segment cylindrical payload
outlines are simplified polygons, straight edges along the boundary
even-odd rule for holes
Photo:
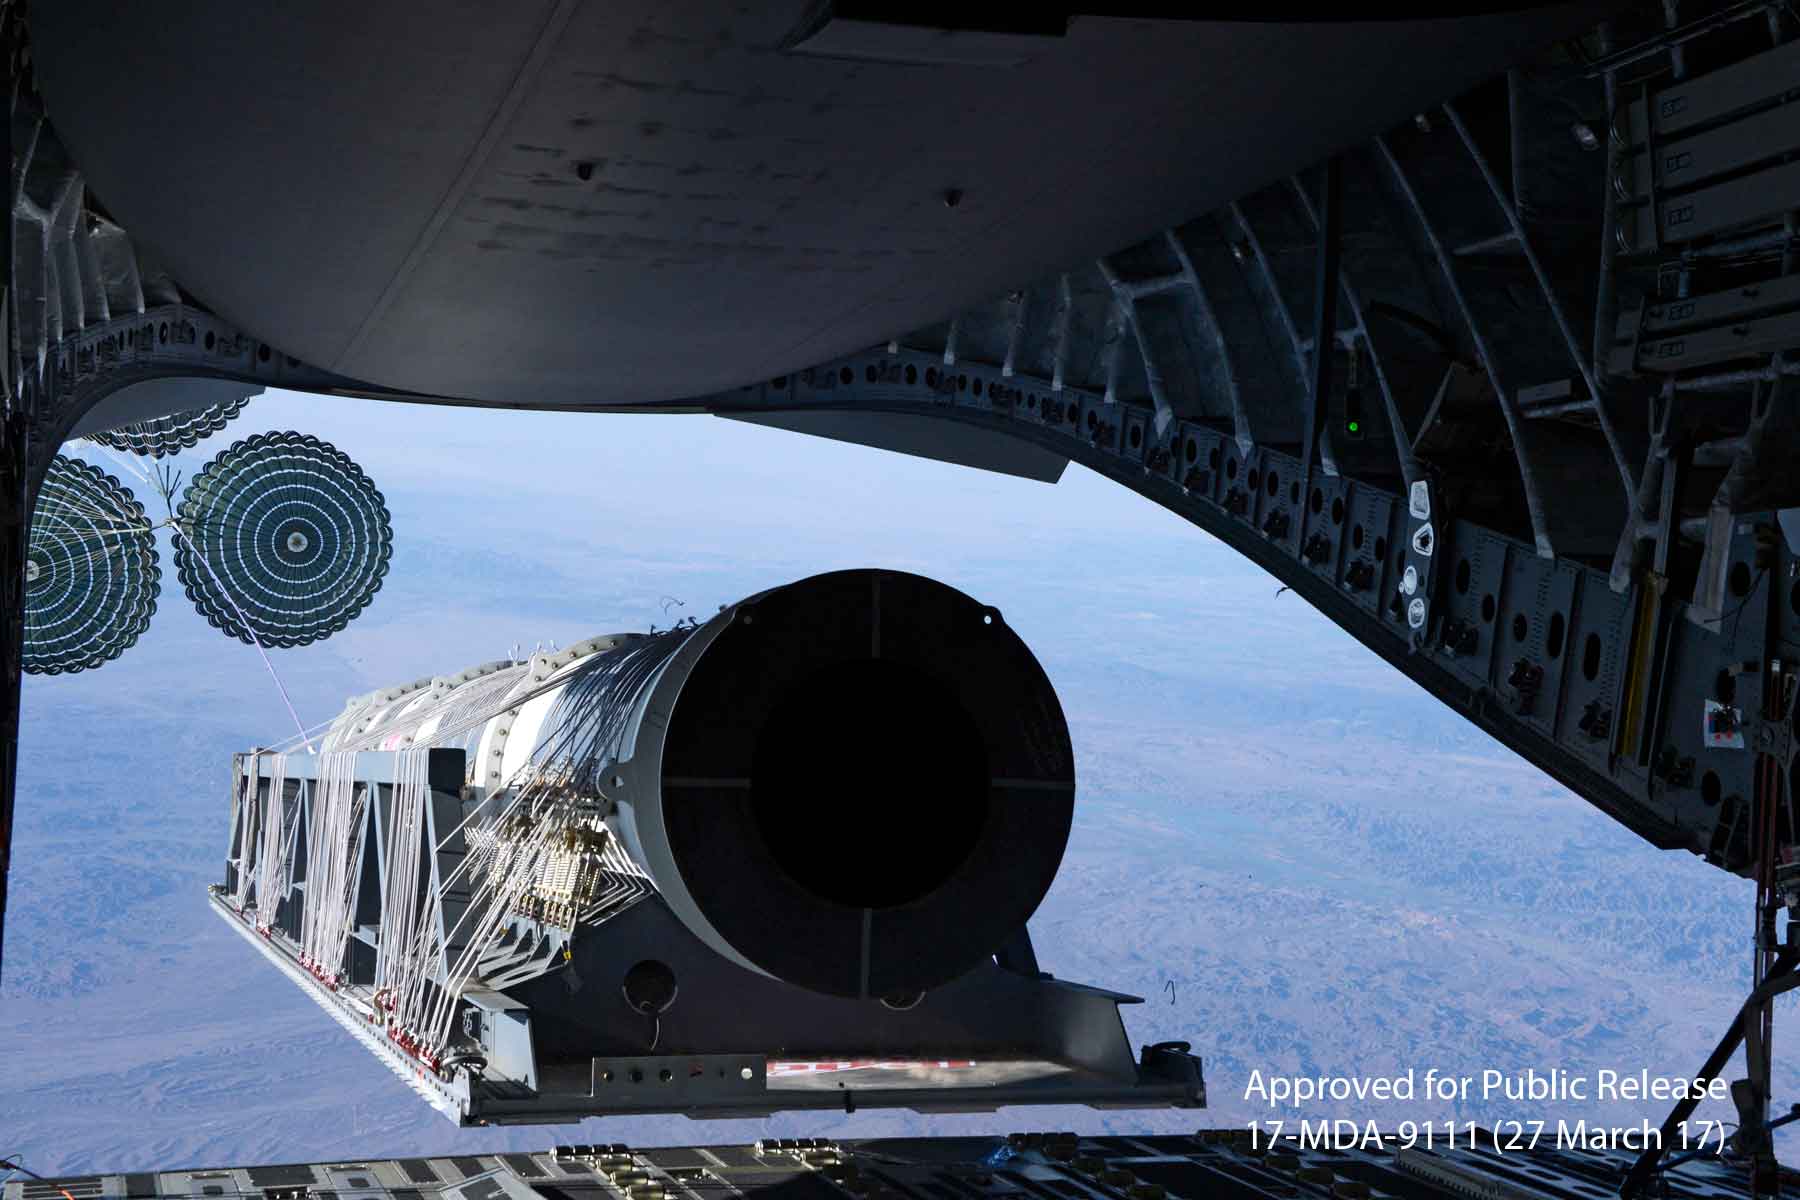
[[[723,611],[695,631],[648,689],[629,758],[616,773],[620,833],[681,921],[719,954],[766,974],[831,995],[904,999],[961,975],[996,950],[1037,909],[1060,864],[1072,822],[1074,783],[1070,736],[1054,690],[1033,655],[994,610],[943,584],[897,571],[859,570],[821,575],[760,594]]]
[[[456,676],[377,693],[354,703],[326,740],[328,750],[458,744],[468,749],[471,800],[495,811],[520,789],[554,779],[562,793],[585,793],[683,925],[715,952],[743,967],[817,992],[905,1003],[986,961],[1036,910],[1058,870],[1072,822],[1074,782],[1070,739],[1056,694],[1030,650],[994,610],[945,585],[900,571],[854,570],[817,576],[752,596],[690,630],[599,639],[515,665],[493,664]]]

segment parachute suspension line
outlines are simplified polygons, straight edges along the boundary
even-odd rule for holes
[[[443,1047],[449,1036],[458,1001],[476,972],[484,954],[538,875],[540,864],[552,849],[561,831],[550,821],[537,822],[501,872],[489,871],[477,892],[485,901],[478,909],[472,905],[467,915],[480,911],[480,917],[457,958],[446,972],[445,986],[421,1020],[422,1031],[434,1047]],[[512,812],[529,803],[524,792],[507,809]]]
[[[455,927],[440,934],[443,895],[461,882],[472,863],[467,858],[435,888],[427,888],[418,865],[428,851],[434,860],[456,831],[446,834],[443,842],[430,847],[424,838],[423,806],[430,801],[426,771],[427,753],[418,749],[399,752],[389,828],[388,893],[384,901],[381,941],[383,970],[378,996],[385,993],[391,1021],[401,1035],[417,1038],[424,1006],[423,981],[438,962],[445,939],[452,943],[480,897],[474,897]],[[388,912],[397,903],[414,909],[389,923]],[[426,1040],[418,1047],[430,1051],[436,1047]],[[397,863],[394,855],[406,855],[406,863]],[[473,813],[458,824],[458,831],[472,818]]]
[[[108,510],[78,497],[68,497],[58,500],[63,511],[87,518],[90,523],[98,527],[103,538],[105,534],[130,532],[139,533],[153,532],[155,527],[149,520],[133,520],[115,511]]]
[[[276,753],[288,753],[301,748],[303,737],[309,737],[327,729],[336,722],[338,718],[334,716],[307,728],[300,732],[290,736],[271,749]]]
[[[413,941],[419,912],[425,898],[421,884],[423,811],[403,782],[406,754],[397,758],[395,780],[392,786],[387,824],[386,883],[379,933],[380,961],[376,982],[378,1000],[385,996],[388,1010],[398,1016],[403,995],[410,989],[411,964],[404,958]]]
[[[354,776],[355,756],[325,756],[320,761],[308,842],[308,895],[301,934],[302,965],[334,987],[342,977],[360,883],[358,872],[367,828],[366,813],[369,787],[358,784]]]
[[[402,1033],[417,1039],[421,1049],[438,1054],[447,1044],[460,998],[562,837],[567,821],[545,818],[539,808],[550,797],[536,780],[518,788],[503,810],[484,825],[486,831],[510,824],[529,829],[523,840],[507,842],[501,852],[499,839],[476,836],[474,849],[422,905],[434,921],[414,926],[408,935],[395,931],[404,940],[391,946],[395,967],[389,1000]],[[479,880],[462,914],[439,942],[435,922],[442,912],[442,895],[472,876]],[[447,962],[440,987],[427,990],[422,984],[444,945],[463,947],[452,962]],[[467,816],[444,842],[480,815],[478,811]],[[412,853],[396,834],[393,853]],[[405,873],[390,862],[390,880]],[[384,959],[391,953],[384,929]],[[649,891],[647,883],[636,894]]]
[[[83,439],[85,444],[99,450],[113,460],[119,467],[135,476],[142,482],[153,487],[157,486],[156,480],[134,457],[121,455],[102,442],[90,439]]]
[[[272,765],[257,862],[257,880],[254,900],[257,924],[265,932],[274,927],[277,920],[285,882],[285,868],[291,859],[300,810],[298,799],[290,811],[286,797],[285,759],[277,757]]]
[[[175,536],[186,543],[196,560],[200,562],[215,585],[231,604],[250,636],[288,711],[308,754],[316,753],[308,731],[301,720],[281,679],[253,627],[235,599],[219,580],[210,563],[172,515],[168,523]]]
[[[647,637],[600,658],[569,680],[547,722],[558,731],[556,738],[537,749],[528,768],[539,778],[552,777],[581,794],[602,795],[601,769],[618,758],[633,702],[641,689],[686,642],[689,630],[679,628]]]
[[[176,507],[174,496],[181,483],[181,473],[172,466],[167,464],[154,467],[154,478],[150,480],[152,486],[156,488],[163,501],[168,523],[174,525],[176,521],[175,515]]]
[[[431,1049],[418,1043],[416,1032],[439,956],[442,913],[439,890],[428,886],[427,863],[436,861],[435,847],[426,839],[427,809],[430,799],[426,752],[409,750],[397,753],[392,788],[387,882],[380,933],[381,958],[377,980],[377,1003],[388,1011],[390,1032],[407,1050]]]
[[[240,914],[244,912],[250,893],[252,873],[257,861],[256,847],[260,836],[261,805],[257,804],[261,754],[255,752],[250,756],[247,774],[234,782],[239,798],[237,839],[238,863],[232,897],[234,907]]]
[[[299,934],[302,966],[310,966],[312,959],[311,951],[315,948],[323,910],[328,907],[332,894],[326,887],[330,872],[330,859],[335,856],[328,847],[342,844],[322,843],[328,829],[334,824],[331,813],[333,792],[327,773],[328,761],[319,763],[318,780],[313,796],[307,834],[307,868],[306,895]]]
[[[508,874],[494,871],[491,854],[478,853],[468,854],[448,878],[442,880],[433,901],[441,914],[442,895],[462,884],[464,879],[474,874],[478,865],[485,866],[464,911],[444,936],[446,946],[464,945],[454,963],[446,961],[442,986],[427,1005],[409,1015],[409,1027],[416,1032],[426,1049],[435,1052],[443,1048],[457,1004],[486,947],[497,935],[512,906],[518,889]],[[508,821],[529,800],[522,792],[511,800],[495,821]],[[479,814],[471,813],[440,844],[439,849]],[[474,924],[464,942],[464,925]],[[434,954],[437,948],[423,945],[424,952]]]
[[[188,546],[220,592],[231,605],[259,653],[296,727],[298,741],[309,754],[315,751],[310,735],[330,722],[307,728],[300,719],[287,690],[255,629],[230,591],[226,589],[176,514],[175,495],[182,482],[182,472],[169,463],[147,468],[132,456],[119,453],[103,442],[91,439],[88,443],[157,492],[163,502],[166,518],[158,523],[123,521],[118,515],[75,500],[68,504],[69,509],[89,518],[91,522],[112,533],[151,532],[158,527],[167,526],[174,537]],[[86,560],[92,564],[110,557],[112,548],[102,545],[86,553]]]

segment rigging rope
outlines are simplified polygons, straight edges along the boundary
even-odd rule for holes
[[[256,859],[255,848],[258,842],[261,817],[261,806],[258,802],[261,753],[251,753],[247,773],[234,779],[239,804],[237,837],[238,867],[232,894],[233,906],[240,914],[244,911],[250,892],[251,875]]]
[[[503,804],[465,805],[453,829],[436,827],[426,743],[395,751],[393,781],[383,817],[383,889],[373,998],[393,1040],[434,1067],[447,1050],[463,995],[476,977],[503,986],[551,968],[541,915],[538,935],[506,936],[522,913],[543,913],[541,887],[562,889],[576,910],[560,910],[559,925],[607,919],[655,891],[650,879],[610,835],[600,814],[605,767],[618,758],[641,691],[686,641],[692,627],[632,639],[514,695],[504,695],[431,735],[430,742],[450,741],[550,691],[564,689],[544,721],[550,733],[513,777],[488,792]],[[355,750],[333,750],[320,756],[307,841],[309,880],[300,940],[305,966],[333,986],[341,976],[354,918],[369,805],[375,804],[376,786],[354,783]],[[269,810],[244,820],[260,822],[259,878],[282,860],[269,829],[288,824],[272,789]],[[445,902],[453,893],[462,909],[451,915]]]
[[[442,1047],[449,1036],[458,1000],[528,892],[547,873],[553,853],[574,829],[584,826],[604,832],[590,805],[604,794],[599,782],[603,766],[617,758],[634,704],[642,688],[687,640],[689,629],[648,636],[595,656],[568,678],[554,677],[531,694],[564,689],[544,722],[554,732],[505,786],[513,795],[503,811],[485,824],[479,852],[465,856],[446,888],[480,863],[481,880],[450,941],[472,914],[480,914],[457,960],[448,966],[443,987],[425,1014],[421,1031],[433,1047]],[[620,910],[652,890],[647,876],[608,838],[600,857],[608,886],[581,915],[583,919]],[[480,721],[484,722],[524,702],[512,697]],[[503,841],[509,825],[524,834]],[[454,729],[433,734],[434,739],[455,735]]]
[[[257,923],[264,930],[275,928],[279,912],[279,904],[286,890],[286,868],[291,859],[300,811],[299,796],[290,812],[287,803],[285,757],[277,757],[272,763],[257,866],[257,881],[254,899]]]
[[[322,756],[318,763],[318,782],[313,794],[313,816],[308,832],[308,880],[301,941],[302,963],[334,987],[342,976],[359,889],[359,869],[366,830],[366,799],[370,788],[358,785],[354,776],[355,756]]]
[[[216,586],[238,613],[282,699],[294,723],[300,739],[310,755],[315,751],[307,729],[301,720],[281,679],[255,630],[238,607],[237,602],[219,580],[212,567],[178,523],[171,517],[168,523],[175,536],[187,542],[195,557],[204,567]]]

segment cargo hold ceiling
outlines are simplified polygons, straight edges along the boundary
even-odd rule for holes
[[[50,119],[107,211],[195,297],[253,335],[321,368],[387,388],[534,407],[649,402],[734,387],[878,342],[1044,272],[1107,252],[1310,162],[1467,86],[1594,17],[1594,5],[1401,23],[1225,23],[1072,17],[1061,35],[996,32],[1015,51],[1011,65],[874,61],[793,52],[809,6],[537,3],[250,7],[210,0],[170,9],[68,0],[32,8],[34,57]]]

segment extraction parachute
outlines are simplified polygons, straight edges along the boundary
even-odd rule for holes
[[[252,393],[203,407],[130,423],[113,429],[88,434],[87,439],[114,450],[152,458],[161,458],[194,446],[207,437],[220,431],[240,413],[251,397]]]
[[[58,455],[52,461],[36,501],[24,568],[24,671],[34,674],[61,674],[100,666],[133,645],[147,627],[156,605],[161,576],[153,530],[143,508],[117,479],[80,460]]]
[[[366,607],[381,586],[393,550],[390,518],[382,497],[362,470],[334,447],[308,435],[288,432],[260,434],[237,442],[210,461],[190,482],[175,513],[177,573],[190,599],[213,626],[246,643],[285,647],[305,645],[340,631]]]
[[[386,575],[392,548],[391,522],[382,497],[362,470],[331,445],[291,431],[256,435],[219,454],[192,480],[169,519],[155,523],[120,481],[85,461],[60,455],[52,461],[35,503],[24,571],[25,621],[24,671],[56,675],[95,667],[117,657],[143,634],[154,612],[161,579],[155,531],[165,524],[173,528],[177,573],[199,612],[231,637],[265,646],[303,646],[342,629],[367,606]],[[147,455],[170,453],[201,425],[197,418],[160,450],[145,449]],[[154,485],[172,493],[174,471],[162,467]],[[126,436],[129,428],[94,437],[107,446],[114,434]]]
[[[1199,1099],[1198,1062],[1165,1046],[1135,1063],[1115,1009],[1127,997],[1057,982],[1039,972],[1024,928],[1057,872],[1072,825],[1075,771],[1066,722],[1048,677],[998,612],[945,585],[897,571],[833,572],[767,591],[672,632],[604,636],[521,662],[500,661],[354,698],[314,753],[239,755],[226,881],[214,888],[214,907],[443,1110],[465,1122],[568,1120],[613,1111],[750,1112],[845,1103],[808,1061],[873,1061],[885,1066],[859,1083],[856,1104],[967,1108],[1009,1103],[1191,1104]]]

